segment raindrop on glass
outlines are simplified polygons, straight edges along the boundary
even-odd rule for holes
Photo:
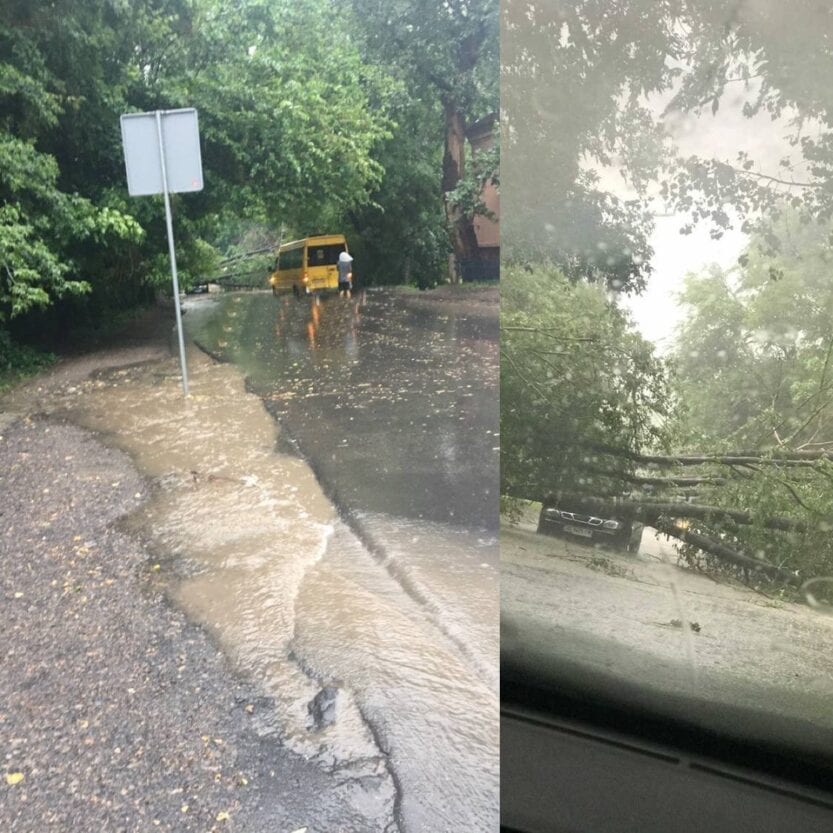
[[[810,606],[812,608],[818,612],[833,616],[833,577],[818,577],[809,580],[804,583],[801,588],[801,592]]]

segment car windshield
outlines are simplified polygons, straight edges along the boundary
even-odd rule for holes
[[[727,735],[781,742],[788,731],[795,744],[830,757],[833,611],[833,106],[829,47],[833,18],[824,4],[770,0],[729,3],[573,0],[546,3],[511,0],[503,5],[501,413],[501,542],[504,670],[525,667],[532,679],[549,667],[597,681],[598,696],[628,696],[676,718],[685,717]],[[564,517],[543,507],[623,521],[616,530]]]

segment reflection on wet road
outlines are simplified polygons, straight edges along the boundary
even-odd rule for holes
[[[497,449],[497,319],[491,316],[461,315],[452,308],[418,304],[419,296],[409,304],[406,295],[380,292],[364,292],[350,301],[334,298],[319,303],[267,298],[261,295],[225,298],[217,316],[190,315],[190,330],[206,348],[242,366],[253,389],[263,397],[319,471],[327,488],[337,493],[338,502],[346,508],[485,528],[496,535],[498,490]]]
[[[347,300],[299,301],[255,294],[201,300],[188,306],[188,333],[205,348],[242,368],[250,386],[279,420],[285,434],[309,462],[346,523],[336,522],[320,557],[299,561],[301,576],[290,617],[292,661],[317,680],[345,691],[386,755],[397,784],[399,824],[408,831],[498,830],[498,739],[497,692],[498,611],[497,492],[497,304],[424,301],[423,297],[380,291]],[[235,554],[203,587],[193,582],[186,588],[201,620],[212,622],[246,666],[267,673],[276,611],[241,592],[228,607],[212,588],[231,580],[246,556],[237,542]],[[268,534],[257,547],[269,573]],[[285,556],[280,531],[273,531],[271,548]],[[356,728],[357,751],[366,745]]]

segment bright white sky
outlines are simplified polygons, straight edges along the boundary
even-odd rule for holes
[[[656,227],[650,241],[655,253],[652,259],[653,273],[646,290],[641,296],[629,299],[624,305],[630,310],[636,324],[645,337],[655,342],[660,352],[666,352],[672,348],[676,331],[684,313],[675,296],[681,291],[686,273],[702,271],[713,263],[727,269],[735,265],[746,244],[746,236],[736,230],[725,233],[719,241],[711,240],[707,226],[700,224],[691,235],[680,235],[679,230],[685,220],[681,216],[656,217]]]
[[[676,301],[687,273],[701,271],[715,262],[723,268],[732,268],[746,245],[746,236],[736,230],[725,233],[721,239],[712,241],[707,224],[699,224],[691,235],[679,235],[679,229],[686,223],[686,216],[658,216],[651,242],[655,254],[652,260],[653,272],[648,289],[640,296],[626,302],[640,331],[664,352],[672,347],[675,333],[684,313]],[[755,170],[776,175],[784,172],[778,167],[779,160],[795,153],[786,140],[790,129],[784,120],[774,123],[766,113],[751,119],[742,117],[741,108],[745,97],[740,90],[736,96],[724,96],[717,114],[706,113],[700,116],[673,113],[665,118],[666,129],[684,156],[693,155],[735,163],[740,150],[746,151],[759,166]],[[602,172],[602,186],[621,196],[633,196],[617,171],[609,169]],[[657,101],[656,108],[659,113],[666,102]]]

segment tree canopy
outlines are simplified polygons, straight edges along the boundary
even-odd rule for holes
[[[158,198],[127,198],[119,126],[121,113],[193,106],[199,111],[206,189],[198,194],[174,197],[178,258],[183,285],[215,274],[221,256],[239,252],[243,238],[277,239],[280,226],[297,235],[338,229],[367,237],[354,246],[366,258],[368,277],[397,282],[420,262],[428,284],[440,279],[452,237],[443,210],[443,156],[445,125],[438,83],[450,85],[456,106],[469,119],[497,108],[495,4],[452,5],[432,18],[405,4],[397,10],[357,2],[336,6],[323,0],[144,0],[102,3],[5,0],[0,6],[0,329],[22,328],[35,310],[60,302],[56,321],[99,319],[110,309],[130,306],[168,284],[164,220]],[[471,61],[454,64],[464,50],[471,49]],[[392,49],[391,32],[399,39],[400,48]]]
[[[654,356],[653,347],[637,333],[620,308],[608,298],[602,287],[590,283],[569,281],[557,268],[543,266],[532,269],[510,266],[502,278],[501,345],[501,473],[502,493],[521,498],[555,494],[621,496],[633,467],[627,457],[647,447],[663,447],[663,425],[669,404],[662,363]]]
[[[438,179],[453,254],[458,259],[477,258],[478,252],[473,223],[474,215],[484,209],[478,200],[466,200],[466,194],[479,194],[484,180],[497,178],[496,158],[490,170],[477,170],[467,158],[466,130],[481,118],[496,114],[498,109],[499,54],[498,45],[498,0],[458,0],[436,4],[427,4],[418,0],[350,0],[361,26],[368,56],[388,66],[396,77],[404,82],[409,94],[421,102],[420,110],[432,135],[439,131],[442,138],[441,174]],[[417,128],[416,135],[424,138],[425,133]]]

